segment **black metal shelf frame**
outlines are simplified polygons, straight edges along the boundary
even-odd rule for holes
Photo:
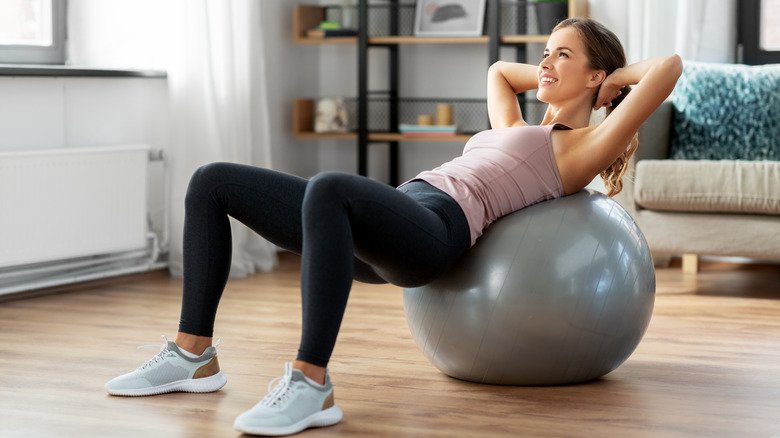
[[[369,139],[369,96],[378,92],[368,90],[368,54],[370,48],[381,48],[388,51],[389,65],[388,88],[378,93],[385,94],[389,100],[389,130],[398,133],[399,116],[399,44],[375,44],[369,42],[369,7],[380,7],[388,9],[388,36],[400,35],[401,11],[410,8],[410,3],[402,3],[397,0],[387,0],[379,4],[369,5],[370,0],[358,0],[358,54],[357,58],[358,70],[357,107],[357,152],[358,174],[366,176],[368,172],[368,155],[370,143],[387,143],[389,147],[389,185],[398,185],[399,155],[399,141],[375,141]],[[517,6],[517,16],[525,8],[526,0],[511,2],[499,0],[488,0],[485,26],[488,37],[489,65],[498,60],[501,46],[502,21],[501,16],[502,3]],[[526,62],[526,44],[511,44],[515,49],[515,56],[518,62]],[[522,19],[516,19],[513,28],[514,34],[523,34],[527,32],[524,14]],[[518,96],[524,111],[526,103],[522,95]]]

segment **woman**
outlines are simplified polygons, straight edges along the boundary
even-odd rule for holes
[[[488,71],[488,111],[492,128],[470,138],[461,157],[420,175],[396,189],[360,176],[330,172],[307,180],[269,170],[228,163],[212,163],[195,171],[187,193],[184,244],[183,306],[176,342],[166,342],[159,354],[133,372],[113,379],[105,387],[114,395],[148,395],[174,391],[214,392],[225,384],[212,343],[213,325],[220,297],[228,276],[231,248],[228,214],[279,246],[302,255],[301,280],[303,311],[302,338],[296,361],[287,364],[280,382],[254,407],[237,418],[234,427],[241,432],[257,434],[293,434],[309,427],[336,424],[343,416],[335,403],[326,367],[333,349],[353,279],[375,283],[388,282],[405,287],[426,284],[448,270],[475,242],[487,225],[499,217],[539,201],[576,193],[601,173],[611,196],[619,192],[627,161],[636,148],[636,133],[642,123],[671,92],[683,68],[677,55],[626,65],[622,46],[613,33],[591,19],[566,19],[553,30],[539,66],[502,62],[494,63]],[[538,87],[538,99],[549,104],[541,126],[529,126],[522,117],[515,94]],[[604,107],[609,115],[599,126],[588,126],[592,110]]]

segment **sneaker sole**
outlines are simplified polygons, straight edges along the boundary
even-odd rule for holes
[[[248,434],[272,436],[281,436],[294,434],[311,427],[322,427],[334,425],[341,421],[343,414],[341,409],[335,405],[327,409],[316,413],[292,425],[284,427],[253,427],[240,425],[236,423],[233,425],[235,430]]]
[[[106,387],[107,392],[112,395],[123,396],[143,396],[156,395],[165,393],[176,392],[204,393],[217,391],[225,385],[227,380],[221,371],[214,375],[203,378],[181,380],[153,387],[133,389],[114,389]]]

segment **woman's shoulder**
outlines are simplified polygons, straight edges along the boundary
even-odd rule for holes
[[[595,128],[594,126],[571,129],[559,129],[552,132],[551,137],[552,148],[556,163],[558,166],[565,192],[569,194],[577,191],[589,183],[598,172],[594,172],[593,166],[589,165],[592,160],[593,151],[589,146],[592,134]]]

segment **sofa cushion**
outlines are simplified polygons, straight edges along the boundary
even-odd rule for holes
[[[671,97],[675,109],[670,148],[670,159],[713,159],[780,160],[780,64],[752,66],[685,61],[683,73],[679,80]]]
[[[693,212],[733,213],[780,215],[780,162],[764,161],[714,160],[642,160],[637,163],[634,188],[634,194],[637,205],[645,209]]]

